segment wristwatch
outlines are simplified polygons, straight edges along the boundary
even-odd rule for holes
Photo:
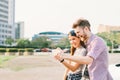
[[[61,62],[60,63],[64,62],[64,59],[63,59],[59,61]]]

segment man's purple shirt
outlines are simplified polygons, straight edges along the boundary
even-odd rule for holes
[[[88,69],[90,77],[90,80],[113,80],[108,70],[108,52],[107,47],[103,39],[93,34],[92,34],[86,44],[87,48],[87,53],[88,51],[87,56],[89,56],[93,58],[93,62],[92,63],[88,65]]]

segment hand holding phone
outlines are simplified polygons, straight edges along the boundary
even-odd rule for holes
[[[54,55],[54,58],[60,61],[62,59],[62,55],[63,51],[61,48],[57,48],[54,50],[52,50],[52,54]]]

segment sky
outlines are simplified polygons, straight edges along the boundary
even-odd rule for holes
[[[97,33],[97,28],[99,25],[100,24],[109,25],[120,26],[120,4],[119,6],[120,1],[118,0],[16,0],[15,3],[15,22],[19,22],[23,21],[24,23],[25,30],[24,35],[25,38],[31,38],[35,35],[33,34],[37,34],[41,32],[48,31],[56,31],[60,32],[67,33],[72,29],[72,24],[78,19],[82,17],[83,18],[88,19],[91,24],[91,28],[93,33]]]

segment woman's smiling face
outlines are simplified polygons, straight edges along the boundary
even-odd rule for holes
[[[79,37],[69,35],[68,37],[71,45],[75,48],[78,48],[80,45],[80,38],[77,38]]]

